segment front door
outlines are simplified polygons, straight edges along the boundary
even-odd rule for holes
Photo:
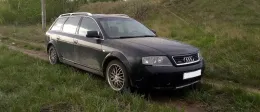
[[[102,41],[97,39],[91,38],[86,37],[87,31],[101,31],[97,24],[95,20],[89,17],[83,17],[78,32],[78,36],[74,38],[74,41],[78,44],[75,44],[75,48],[76,62],[80,64],[89,68],[97,70],[101,70],[100,64],[101,66],[101,64],[99,60],[102,53]],[[101,38],[103,38],[102,36]]]

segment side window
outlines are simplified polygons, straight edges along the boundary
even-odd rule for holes
[[[100,31],[100,30],[97,24],[93,19],[86,17],[85,16],[82,20],[79,30],[79,33],[78,34],[82,36],[86,36],[88,30],[89,31]]]
[[[77,29],[77,27],[79,23],[81,17],[70,17],[65,23],[63,28],[63,32],[70,33],[71,34],[75,34]]]
[[[63,17],[65,18],[59,18],[56,22],[51,29],[53,31],[61,31],[61,29],[64,23],[67,19],[67,17]]]

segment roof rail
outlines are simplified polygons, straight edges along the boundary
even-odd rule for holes
[[[92,14],[88,12],[76,12],[72,13],[68,13],[62,14],[58,17],[68,16],[79,15],[83,15],[92,16]]]
[[[110,16],[108,15],[113,16],[119,16],[130,17],[128,15],[124,14],[93,14],[95,15],[106,16]]]
[[[128,15],[124,14],[108,14],[111,15],[117,16],[121,16],[130,17]]]

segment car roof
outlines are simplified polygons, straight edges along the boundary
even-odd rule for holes
[[[125,18],[131,18],[127,15],[123,14],[93,14],[92,17],[99,18],[105,18],[112,17]]]
[[[130,18],[128,15],[124,14],[92,14],[88,12],[76,12],[72,13],[68,13],[62,14],[58,17],[63,17],[78,16],[89,16],[95,18],[106,18],[110,17],[125,18]]]

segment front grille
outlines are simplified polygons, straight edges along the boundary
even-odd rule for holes
[[[187,65],[199,62],[200,61],[199,56],[199,54],[197,53],[195,54],[188,55],[182,56],[174,56],[172,57],[174,61],[177,66],[186,65]]]

